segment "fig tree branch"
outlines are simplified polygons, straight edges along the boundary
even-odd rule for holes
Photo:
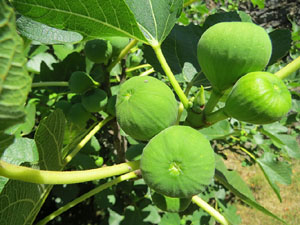
[[[221,224],[224,225],[229,225],[229,223],[223,215],[221,214],[211,206],[199,197],[195,195],[195,196],[192,197],[192,201],[214,218]]]
[[[53,171],[33,169],[28,167],[13,165],[1,160],[0,161],[0,176],[6,177],[10,179],[22,181],[31,183],[46,184],[65,184],[80,183],[95,180],[106,178],[130,172],[139,169],[139,161],[128,162],[112,166],[110,166],[94,169],[78,171]]]
[[[280,78],[280,79],[284,79],[285,78],[297,70],[300,69],[300,56],[298,57],[281,69],[274,74]]]
[[[170,82],[175,91],[185,108],[188,108],[190,104],[189,105],[189,101],[177,81],[166,60],[161,49],[160,43],[155,45],[154,44],[150,46],[153,48],[153,49],[161,65],[161,66],[169,79]]]
[[[47,223],[68,210],[73,207],[91,197],[106,189],[123,181],[135,178],[137,178],[137,174],[135,172],[131,172],[126,174],[125,174],[118,177],[104,184],[99,186],[84,194],[72,201],[63,206],[49,215],[47,216],[43,219],[39,221],[36,225],[43,225],[47,224]]]

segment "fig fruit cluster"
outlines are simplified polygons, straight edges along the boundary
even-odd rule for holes
[[[202,70],[212,86],[213,91],[217,93],[222,93],[233,86],[225,105],[224,112],[228,117],[232,117],[238,120],[255,124],[265,124],[274,122],[278,120],[288,112],[291,106],[291,95],[284,83],[277,77],[271,73],[261,72],[267,65],[271,56],[272,50],[272,44],[268,35],[264,29],[257,25],[247,22],[221,22],[211,27],[204,32],[199,41],[197,50],[198,56],[198,60]],[[189,119],[197,125],[202,122],[196,114],[193,119],[189,113]]]

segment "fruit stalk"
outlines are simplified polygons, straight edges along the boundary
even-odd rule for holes
[[[185,108],[188,108],[189,106],[189,102],[185,94],[178,83],[166,60],[162,52],[160,44],[155,44],[157,45],[151,45],[164,71],[168,77],[172,86],[174,89],[180,100],[183,104]]]
[[[42,82],[32,83],[31,87],[33,88],[44,87],[55,86],[60,87],[58,86],[63,87],[68,87],[69,83],[68,82],[60,81],[54,81],[50,82]]]
[[[274,74],[281,79],[283,79],[290,75],[290,74],[294,72],[300,68],[300,56],[298,57],[281,69]]]
[[[118,177],[106,183],[95,188],[79,197],[63,206],[46,217],[38,222],[36,225],[43,225],[47,224],[47,223],[68,210],[73,207],[91,197],[106,189],[123,181],[135,178],[137,178],[137,174],[135,172],[132,172],[125,174]]]
[[[223,225],[229,225],[229,223],[223,215],[221,214],[207,203],[201,199],[201,198],[197,196],[193,196],[192,199],[192,201],[214,218],[220,223]]]
[[[211,95],[208,101],[205,106],[204,110],[204,114],[206,115],[212,112],[219,100],[222,96],[223,95],[213,89],[212,90]]]
[[[186,7],[192,4],[198,0],[191,0],[189,1],[185,3],[184,3],[183,7]]]
[[[150,75],[150,74],[155,72],[156,71],[152,68],[150,69],[149,69],[140,74],[139,76],[146,76]]]
[[[110,72],[118,62],[122,60],[125,56],[126,55],[127,55],[131,48],[133,48],[138,42],[138,40],[134,39],[133,39],[120,53],[118,57],[111,63],[107,69],[108,72]]]
[[[66,164],[70,162],[73,158],[85,145],[101,128],[114,118],[113,116],[110,116],[100,122],[85,136],[71,153],[64,159],[64,163]]]
[[[148,67],[153,67],[149,64],[142,64],[144,65],[139,65],[134,67],[128,68],[126,69],[126,73],[134,71],[140,69]]]
[[[6,177],[10,179],[33,183],[44,184],[67,184],[80,183],[95,180],[106,178],[130,172],[139,169],[139,161],[128,162],[112,166],[110,166],[94,169],[78,171],[51,171],[34,169],[22,166],[13,165],[0,160],[0,176]]]
[[[224,108],[222,108],[212,113],[205,116],[205,123],[208,127],[209,126],[222,120],[229,118],[224,112]]]

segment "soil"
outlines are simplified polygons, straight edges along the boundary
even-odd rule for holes
[[[300,0],[265,0],[265,9],[259,9],[258,7],[254,7],[250,1],[245,2],[240,4],[240,10],[244,11],[250,14],[253,19],[255,23],[267,28],[267,27],[280,28],[291,28],[291,24],[289,20],[295,21],[300,27]]]

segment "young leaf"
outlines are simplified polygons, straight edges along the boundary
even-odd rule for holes
[[[53,185],[43,185],[35,184],[12,180],[10,180],[5,186],[0,196],[0,205],[2,206],[0,216],[0,224],[11,225],[21,224],[26,225],[32,224],[44,201],[51,189]],[[63,113],[59,110],[51,114],[40,123],[35,135],[35,141],[38,149],[39,159],[39,169],[58,170],[62,170],[62,163],[61,152],[63,141],[65,121]],[[18,212],[12,216],[11,212]],[[18,148],[19,150],[23,148]]]
[[[6,1],[0,1],[0,50],[0,132],[11,126],[18,123],[23,122],[25,115],[24,110],[24,106],[29,90],[30,90],[31,80],[25,69],[26,58],[23,52],[23,42],[16,32],[15,23],[15,15],[13,11],[6,3]]]
[[[131,10],[134,14],[138,24],[145,37],[146,37],[149,43],[162,43],[168,35],[172,29],[180,15],[182,10],[183,4],[183,0],[125,0],[125,1]]]
[[[67,0],[63,1],[59,0],[13,0],[13,4],[18,12],[25,16],[52,27],[55,28],[77,32],[88,38],[94,39],[98,37],[121,36],[126,36],[134,38],[144,42],[147,42],[144,36],[140,30],[137,24],[133,14],[123,0],[89,0],[81,1]]]
[[[83,38],[81,34],[74,32],[70,31],[66,31],[50,27],[44,24],[35,21],[29,18],[22,16],[16,21],[17,29],[21,35],[31,40],[37,41],[44,44],[56,44],[75,43],[80,42]]]
[[[277,160],[273,158],[275,157],[272,153],[266,152],[265,152],[263,156],[257,160],[267,180],[281,202],[282,200],[280,194],[280,190],[278,186],[277,186],[275,182],[279,182],[279,183],[288,185],[291,184],[291,176],[292,172],[290,167],[287,163],[283,162],[275,161]]]
[[[272,217],[284,223],[287,223],[266,209],[258,203],[255,200],[249,188],[248,187],[241,178],[235,171],[228,171],[225,166],[220,156],[216,155],[216,165],[215,178],[228,189],[235,195],[238,197],[247,204],[262,212],[267,215]]]

